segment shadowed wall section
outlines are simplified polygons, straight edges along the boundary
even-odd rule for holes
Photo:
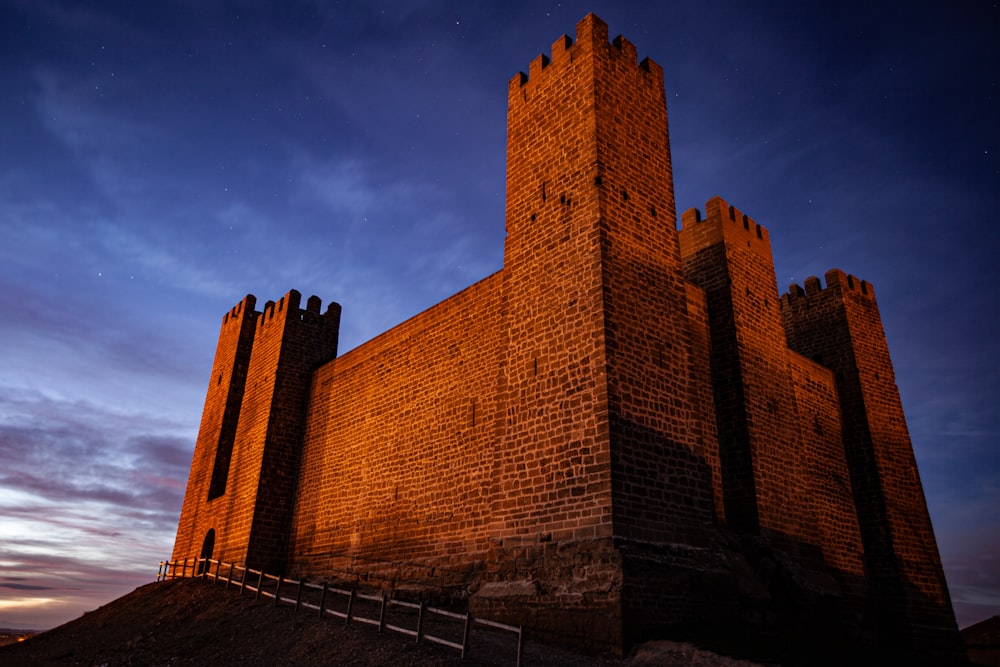
[[[873,287],[868,283],[837,269],[827,271],[825,289],[815,276],[805,280],[805,289],[793,284],[781,301],[790,348],[832,369],[836,379],[844,431],[843,443],[852,481],[854,499],[864,544],[865,568],[869,590],[868,605],[873,622],[877,624],[882,643],[904,656],[915,647],[929,654],[944,646],[959,645],[953,612],[905,420]]]

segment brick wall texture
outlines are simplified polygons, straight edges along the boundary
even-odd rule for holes
[[[677,231],[663,71],[621,36],[609,42],[606,24],[590,14],[577,25],[575,40],[564,36],[509,82],[506,237],[503,269],[338,358],[339,307],[291,293],[257,311],[250,295],[224,316],[173,555],[177,559],[210,556],[299,577],[344,581],[409,595],[445,597],[481,616],[525,624],[537,638],[617,654],[649,636],[685,637],[732,650],[788,657],[820,641],[837,661],[859,650],[934,665],[958,660],[958,635],[871,285],[835,270],[779,297],[768,231],[719,197],[684,213]]]

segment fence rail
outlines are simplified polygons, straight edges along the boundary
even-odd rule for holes
[[[523,626],[514,626],[486,619],[474,618],[468,613],[459,613],[426,605],[387,597],[384,593],[367,594],[331,586],[327,583],[319,584],[287,578],[234,563],[226,563],[218,560],[201,558],[174,561],[160,561],[156,582],[179,578],[195,578],[210,579],[215,583],[224,582],[227,589],[232,585],[238,586],[240,595],[250,591],[258,600],[262,597],[273,599],[275,607],[283,603],[294,606],[296,612],[306,609],[316,612],[320,619],[329,616],[343,619],[347,624],[355,622],[377,627],[379,634],[389,631],[413,637],[415,642],[425,641],[458,650],[463,659],[469,650],[471,629],[476,624],[516,635],[517,641],[516,666],[522,666]],[[461,642],[426,632],[426,624],[429,615],[462,621]],[[388,619],[387,612],[393,606],[416,612],[416,627],[407,627]],[[358,610],[359,602],[377,604],[377,617],[366,616]],[[302,598],[306,595],[314,599],[317,592],[319,596],[318,604]],[[340,603],[342,610],[335,608],[337,598],[347,598]],[[293,587],[296,597],[285,597]]]

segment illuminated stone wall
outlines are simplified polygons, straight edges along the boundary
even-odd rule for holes
[[[649,636],[689,638],[738,650],[756,646],[786,657],[822,645],[831,659],[850,661],[857,651],[885,650],[892,659],[949,662],[957,655],[958,637],[871,287],[837,271],[779,298],[768,231],[719,197],[685,213],[677,232],[663,72],[621,36],[609,42],[606,24],[591,14],[578,23],[574,40],[564,36],[508,83],[507,233],[503,269],[338,358],[339,305],[322,313],[316,296],[302,309],[296,291],[256,312],[250,295],[224,318],[177,537],[174,558],[199,557],[211,531],[214,556],[312,579],[332,579],[413,596],[446,596],[483,616],[527,625],[535,637],[584,649],[620,652]]]
[[[386,583],[402,580],[426,584],[468,586],[468,568],[485,557],[493,497],[499,404],[497,392],[501,353],[501,276],[497,273],[318,369],[314,377],[304,442],[293,534],[289,550],[294,573],[324,572]]]

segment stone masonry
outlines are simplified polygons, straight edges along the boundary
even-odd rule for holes
[[[173,554],[175,559],[209,556],[292,576],[352,583],[414,597],[444,597],[482,616],[523,624],[539,639],[618,654],[648,637],[689,639],[739,653],[794,659],[819,645],[831,662],[874,653],[909,663],[960,664],[959,638],[871,284],[835,270],[779,297],[768,230],[719,197],[684,213],[677,231],[663,71],[621,36],[609,42],[606,24],[590,14],[577,25],[575,40],[564,36],[509,82],[506,237],[503,269],[344,355],[336,356],[340,309],[292,291],[258,312],[251,294],[224,316]]]

